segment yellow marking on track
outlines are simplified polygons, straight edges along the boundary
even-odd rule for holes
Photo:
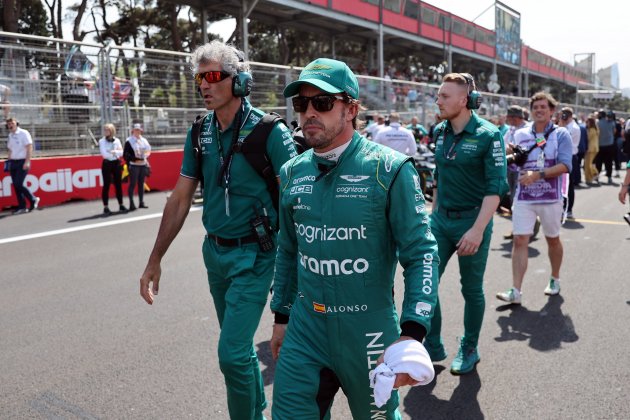
[[[567,222],[572,222],[570,221],[589,223],[598,224],[619,225],[624,225],[628,224],[624,222],[609,221],[601,220],[581,219],[567,219]]]

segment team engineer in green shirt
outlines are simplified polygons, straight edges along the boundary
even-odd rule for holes
[[[498,129],[491,123],[478,117],[474,110],[478,108],[480,97],[475,89],[473,77],[466,73],[452,73],[444,76],[438,95],[437,103],[442,121],[433,132],[436,145],[436,165],[435,176],[437,188],[434,198],[431,220],[432,231],[437,241],[440,263],[439,271],[441,277],[451,256],[458,253],[461,289],[465,301],[464,312],[464,333],[457,353],[451,365],[451,373],[462,374],[472,371],[479,360],[477,346],[485,308],[483,281],[492,231],[492,217],[497,208],[501,196],[507,192],[505,147]],[[447,355],[441,337],[441,308],[438,300],[430,330],[425,341],[425,346],[434,362],[446,359]]]
[[[252,106],[246,98],[251,86],[249,66],[244,60],[241,52],[218,41],[214,41],[198,48],[192,55],[193,70],[199,91],[209,112],[200,129],[201,171],[204,180],[202,220],[205,232],[202,250],[210,290],[221,329],[218,346],[219,365],[225,380],[230,418],[240,420],[261,420],[267,404],[264,393],[264,386],[253,342],[253,338],[267,301],[272,280],[275,260],[275,248],[266,252],[261,249],[252,230],[251,221],[268,214],[272,240],[276,244],[277,216],[264,180],[248,163],[242,153],[230,153],[234,144],[243,141],[264,114]],[[184,157],[179,179],[166,204],[155,244],[140,282],[140,294],[151,305],[158,292],[161,273],[161,260],[182,226],[188,214],[199,179],[199,161],[193,149],[190,129],[184,145]],[[289,128],[278,123],[267,137],[266,152],[277,175],[282,165],[296,153]]]
[[[273,356],[278,359],[274,384],[273,419],[329,418],[333,398],[340,387],[346,394],[354,417],[399,419],[397,390],[382,408],[375,407],[368,373],[383,361],[383,354],[391,345],[409,340],[423,342],[435,362],[447,358],[440,335],[441,323],[438,295],[439,276],[453,253],[458,252],[465,301],[465,331],[460,350],[451,367],[453,373],[469,373],[479,359],[476,348],[484,310],[482,284],[492,228],[492,217],[501,195],[507,191],[504,145],[497,129],[470,110],[473,81],[461,75],[446,75],[439,93],[438,105],[444,121],[436,130],[438,188],[432,216],[427,214],[418,176],[410,158],[367,140],[356,131],[360,106],[358,80],[344,62],[318,58],[303,70],[298,80],[286,86],[284,94],[292,99],[310,150],[298,156],[283,124],[274,127],[267,141],[267,153],[279,178],[281,195],[279,215],[275,211],[264,181],[240,154],[229,154],[232,145],[246,137],[263,115],[244,98],[250,92],[240,84],[247,79],[248,67],[239,52],[215,40],[193,52],[194,75],[209,112],[200,130],[201,166],[193,150],[190,129],[186,141],[180,178],[165,207],[156,242],[140,282],[141,296],[151,305],[159,289],[161,259],[185,221],[201,171],[205,180],[203,222],[206,232],[202,248],[210,288],[221,329],[218,352],[220,366],[225,378],[230,419],[260,419],[267,404],[253,339],[274,276],[272,307],[275,319],[271,344]],[[274,252],[265,252],[252,236],[251,219],[266,213],[274,231],[281,228]],[[397,314],[392,293],[397,262],[404,267],[405,291],[401,314]],[[397,373],[394,387],[419,384],[407,373]]]

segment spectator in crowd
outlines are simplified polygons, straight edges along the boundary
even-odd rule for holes
[[[511,105],[508,109],[506,119],[509,125],[509,129],[504,138],[505,146],[514,144],[514,135],[516,131],[526,126],[527,122],[524,117],[525,117],[524,109],[517,105]],[[516,189],[519,174],[519,170],[518,166],[512,164],[507,167],[507,178],[509,189],[509,194],[506,199],[510,201],[506,204],[511,210]],[[513,236],[512,231],[503,235],[504,239],[512,240]]]
[[[376,114],[373,119],[375,122],[370,125],[364,130],[364,134],[372,140],[374,140],[380,130],[386,127],[385,122],[385,116],[381,114]]]
[[[505,137],[509,130],[509,126],[507,123],[506,125],[507,115],[503,112],[498,115],[498,120],[497,125],[500,133],[503,138]]]
[[[421,124],[420,124],[417,116],[413,116],[410,123],[405,127],[413,133],[415,140],[419,143],[423,141],[424,137],[428,135],[426,128]]]
[[[598,183],[598,172],[594,164],[595,159],[599,151],[599,129],[595,115],[589,115],[586,121],[587,134],[588,138],[588,145],[585,157],[584,167],[585,179],[587,185],[592,185],[594,181]]]
[[[581,134],[580,128],[573,118],[573,109],[569,107],[562,107],[560,115],[559,126],[566,128],[571,137],[572,145],[572,168],[577,167],[579,172],[578,152]],[[569,176],[568,197],[568,204],[566,218],[573,218],[573,212],[572,212],[575,200],[575,176]]]
[[[390,124],[379,131],[374,140],[375,143],[381,144],[408,156],[414,156],[417,151],[417,146],[412,132],[404,127],[401,126],[400,121],[400,115],[395,112],[390,114]]]
[[[8,165],[13,187],[18,203],[17,209],[12,213],[17,214],[22,214],[37,209],[40,201],[39,197],[34,196],[28,188],[23,184],[31,166],[31,161],[33,150],[33,142],[30,133],[26,130],[19,127],[18,121],[14,118],[8,118],[6,121],[6,126],[9,131],[7,146],[8,152]],[[30,203],[30,207],[26,208],[26,198]]]
[[[577,122],[580,129],[580,140],[578,148],[577,161],[577,165],[573,165],[571,176],[573,178],[574,186],[577,188],[581,187],[582,178],[581,175],[581,170],[588,146],[588,132],[586,126],[586,119],[581,119]]]
[[[438,272],[442,275],[451,256],[457,252],[459,265],[461,290],[465,302],[464,311],[464,334],[456,356],[451,364],[451,373],[464,374],[472,371],[480,359],[478,351],[478,341],[485,309],[483,281],[489,250],[493,224],[492,217],[502,196],[507,192],[505,148],[502,137],[496,127],[479,117],[473,110],[477,104],[471,94],[477,95],[473,78],[468,74],[452,73],[445,76],[439,89],[437,102],[443,122],[435,129],[436,157],[435,181],[436,189],[431,217],[431,229],[437,241],[440,264]],[[424,344],[434,362],[448,357],[441,338],[441,308],[438,300],[430,330]]]
[[[278,359],[275,372],[272,417],[277,420],[328,418],[335,393],[341,387],[346,395],[354,419],[400,418],[398,392],[394,389],[385,405],[378,405],[369,384],[370,371],[381,365],[379,355],[393,347],[412,351],[416,348],[426,355],[424,368],[434,371],[421,342],[429,328],[437,293],[437,248],[429,228],[424,199],[413,161],[398,153],[368,141],[356,131],[359,108],[359,88],[353,73],[344,62],[320,58],[305,67],[298,79],[285,87],[284,96],[293,98],[294,111],[299,114],[306,140],[315,152],[303,154],[285,164],[281,172],[280,232],[271,306],[275,316],[271,346],[273,357]],[[405,289],[400,328],[392,295],[397,261],[404,267]],[[407,373],[397,373],[393,387],[418,384],[421,378],[413,378]],[[314,101],[322,97],[331,98],[324,103]]]
[[[3,84],[0,84],[0,106],[2,106],[4,117],[5,120],[9,118],[9,114],[11,109],[10,104],[10,100],[9,100],[11,93],[11,89],[7,86]]]
[[[606,112],[601,109],[598,113],[598,120],[597,124],[599,129],[599,150],[595,162],[598,174],[600,174],[602,170],[602,166],[604,166],[606,171],[606,176],[608,179],[608,184],[612,184],[613,182],[612,178],[613,162],[615,155],[614,133],[615,129],[614,113],[611,111]]]
[[[626,162],[626,173],[620,189],[618,197],[619,197],[619,201],[623,204],[625,204],[626,198],[630,192],[630,160]],[[626,222],[630,225],[630,211],[623,216],[623,217]]]
[[[507,111],[506,120],[509,125],[509,129],[503,137],[505,145],[510,145],[514,144],[514,133],[518,130],[526,126],[527,122],[525,116],[523,108],[517,105],[511,105]],[[508,184],[510,188],[510,201],[514,196],[514,192],[516,187],[518,176],[518,167],[512,166],[508,168]]]
[[[103,214],[107,215],[112,214],[108,206],[110,185],[113,182],[120,211],[122,212],[127,210],[123,204],[122,177],[122,167],[120,159],[123,154],[123,148],[121,142],[116,136],[116,130],[113,124],[109,123],[104,125],[103,129],[105,136],[99,140],[99,147],[100,153],[103,158],[102,165],[102,200],[104,208]]]
[[[132,125],[132,132],[130,137],[128,137],[124,147],[124,156],[128,166],[129,176],[128,194],[129,198],[129,211],[135,211],[136,207],[133,200],[134,191],[137,186],[139,203],[138,208],[148,208],[143,200],[144,194],[144,182],[150,168],[148,161],[151,151],[151,147],[147,139],[143,135],[143,126],[139,122]]]
[[[418,91],[412,86],[407,92],[407,97],[409,104],[409,105],[413,110],[416,107],[418,99]]]
[[[430,126],[428,135],[430,144],[435,142],[434,136],[435,132],[435,128],[444,120],[441,117],[439,112],[436,112],[434,116],[434,121]]]
[[[188,131],[180,177],[165,206],[157,238],[140,282],[140,294],[148,304],[152,304],[158,291],[161,272],[161,260],[185,221],[191,207],[192,199],[200,178],[204,179],[202,221],[206,232],[202,250],[211,293],[219,324],[221,328],[218,347],[218,361],[227,389],[227,402],[230,418],[259,420],[264,418],[262,413],[267,404],[264,394],[264,386],[253,342],[253,338],[264,309],[272,280],[276,247],[277,213],[264,178],[254,171],[242,153],[226,154],[239,133],[250,133],[264,115],[263,111],[253,107],[247,99],[252,79],[242,53],[231,46],[215,40],[197,48],[191,55],[192,68],[199,92],[209,113],[203,118],[199,132],[199,140],[204,152],[197,155],[193,149],[192,129]],[[284,141],[292,135],[284,124],[276,123],[267,137],[265,151],[277,176],[282,165],[296,152],[292,142]],[[216,373],[209,379],[212,383],[218,379]]]
[[[507,292],[499,292],[495,297],[509,303],[520,304],[522,296],[521,292],[522,284],[528,263],[528,247],[529,239],[533,232],[536,216],[540,217],[543,230],[548,246],[548,254],[551,265],[551,277],[544,291],[548,295],[557,295],[560,291],[560,271],[563,255],[563,248],[560,239],[560,230],[563,212],[562,175],[570,172],[572,163],[572,142],[570,134],[565,128],[555,126],[552,122],[552,117],[558,102],[547,92],[538,92],[532,96],[530,100],[533,122],[532,126],[520,129],[515,134],[515,143],[526,150],[530,150],[518,181],[512,216],[514,236],[513,240],[512,261],[513,285]]]
[[[625,121],[621,118],[615,119],[614,136],[614,170],[615,168],[614,177],[619,179],[619,172],[621,171],[622,153],[623,134],[624,126]]]

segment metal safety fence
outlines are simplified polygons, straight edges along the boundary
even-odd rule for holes
[[[199,96],[190,71],[190,55],[185,53],[120,46],[111,43],[104,45],[0,32],[0,103],[4,117],[16,117],[22,127],[30,132],[34,140],[35,156],[98,154],[97,141],[102,135],[102,125],[111,121],[116,127],[118,137],[124,140],[129,134],[132,123],[143,123],[145,135],[155,149],[182,147],[187,130],[196,115],[204,112],[203,102]],[[427,129],[434,121],[437,110],[436,101],[438,85],[358,75],[363,105],[367,108],[362,117],[398,111],[406,122],[414,115]],[[250,99],[254,105],[264,110],[277,112],[289,121],[295,118],[282,92],[285,85],[298,77],[301,68],[252,62],[251,68],[255,83]],[[483,102],[478,114],[487,118],[504,113],[510,104],[527,105],[527,98],[483,93]],[[573,105],[576,114],[588,114],[596,109]],[[0,128],[0,136],[6,138],[7,132],[3,124]],[[6,152],[6,142],[0,142],[0,154]]]

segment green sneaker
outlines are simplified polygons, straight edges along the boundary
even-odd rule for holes
[[[480,357],[478,352],[477,347],[470,346],[462,341],[457,354],[451,365],[451,374],[459,375],[468,373],[474,369],[476,364],[480,361]]]
[[[437,346],[430,345],[425,339],[424,346],[428,353],[433,363],[445,360],[447,357],[447,353],[441,341]]]

